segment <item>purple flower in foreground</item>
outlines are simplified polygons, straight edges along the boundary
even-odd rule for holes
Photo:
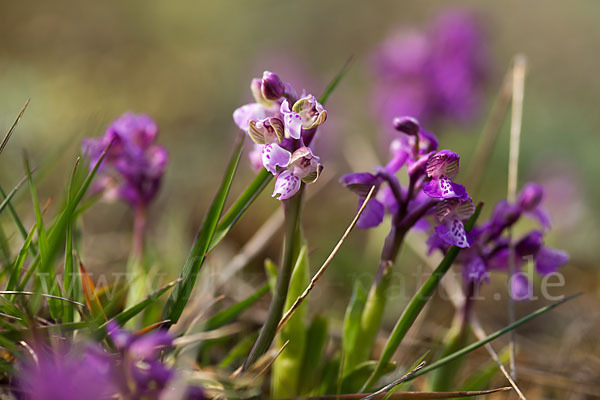
[[[60,351],[56,352],[40,351],[36,352],[37,360],[25,362],[17,379],[18,393],[20,399],[29,400],[77,400],[81,399],[102,400],[113,398],[117,390],[111,374],[111,366],[113,362],[109,355],[94,347],[90,347],[86,350],[74,349],[70,352]]]
[[[323,167],[320,162],[320,158],[315,155],[309,147],[317,127],[324,123],[327,117],[327,112],[314,96],[308,94],[297,100],[296,92],[289,84],[285,83],[274,73],[265,71],[262,79],[254,79],[251,86],[256,102],[242,106],[234,111],[233,118],[238,127],[246,132],[255,144],[254,149],[249,155],[254,170],[263,167],[277,177],[273,197],[284,200],[294,196],[300,189],[303,183],[312,183],[317,180]]]
[[[483,36],[473,16],[468,13],[454,11],[443,14],[428,29],[418,30],[399,31],[388,38],[377,48],[372,57],[373,61],[374,80],[373,99],[374,110],[386,123],[397,115],[411,115],[425,122],[432,123],[442,118],[464,121],[472,117],[477,109],[479,92],[485,73]]]
[[[158,131],[157,125],[149,116],[126,113],[114,121],[109,127],[103,137],[97,138],[84,139],[82,145],[84,154],[90,158],[90,169],[96,164],[104,150],[112,143],[98,173],[97,188],[104,191],[106,197],[111,199],[120,198],[135,207],[148,205],[157,193],[162,179],[168,158],[166,150],[162,147],[155,144]]]

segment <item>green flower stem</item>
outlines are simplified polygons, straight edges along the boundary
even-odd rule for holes
[[[386,344],[382,354],[375,369],[361,390],[363,392],[373,385],[382,373],[384,368],[390,360],[408,331],[433,294],[442,278],[449,269],[459,253],[461,249],[453,245],[444,258],[433,273],[414,296],[404,311],[393,330]],[[480,204],[473,215],[465,225],[467,231],[471,230],[481,210],[482,205]]]
[[[293,268],[300,249],[301,239],[301,218],[304,193],[304,183],[299,192],[291,198],[284,201],[283,203],[285,219],[285,237],[282,264],[277,278],[277,282],[274,294],[269,309],[267,318],[262,328],[258,338],[250,354],[244,364],[241,370],[245,370],[267,351],[271,345],[276,334],[278,324],[282,316]]]
[[[126,307],[128,308],[134,305],[145,297],[146,293],[146,270],[144,267],[144,239],[147,216],[146,212],[147,208],[143,205],[137,205],[134,210],[134,217],[132,243],[130,258],[128,264],[128,272],[132,278],[131,285],[129,289],[126,301]],[[133,319],[133,324],[137,325],[141,324],[142,314]]]
[[[356,346],[347,354],[345,371],[351,371],[354,367],[368,359],[374,345],[383,317],[387,300],[389,287],[392,279],[391,269],[397,257],[406,234],[413,225],[433,206],[434,202],[428,202],[408,215],[400,215],[398,219],[393,222],[391,230],[385,240],[380,259],[380,263],[368,295],[362,315],[359,334],[361,346]]]

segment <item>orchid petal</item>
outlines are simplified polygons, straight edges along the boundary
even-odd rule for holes
[[[559,250],[553,249],[543,246],[539,251],[536,257],[536,262],[535,266],[538,273],[542,275],[546,275],[553,272],[556,272],[558,268],[565,264],[569,261],[569,257],[567,253],[563,251]]]
[[[466,193],[466,189],[461,185],[453,182],[445,176],[435,177],[425,185],[423,189],[424,193],[433,198],[461,198],[465,197]]]
[[[248,130],[250,120],[260,120],[266,118],[266,113],[265,109],[261,104],[255,103],[251,103],[245,105],[238,108],[234,111],[233,116],[234,121],[238,127],[242,130],[247,132]]]
[[[385,208],[383,204],[379,201],[375,199],[371,198],[368,202],[363,211],[357,222],[356,226],[362,229],[366,229],[378,226],[383,220],[385,212]],[[359,201],[358,208],[362,207],[365,199],[361,198]]]
[[[470,246],[466,231],[462,222],[458,219],[450,219],[452,220],[447,220],[444,224],[436,226],[435,231],[442,240],[448,244],[463,248],[466,248]]]
[[[277,166],[283,167],[287,167],[289,165],[291,157],[291,153],[278,145],[274,143],[263,146],[262,152],[262,161],[263,165],[267,170],[273,174],[277,174]]]
[[[293,175],[293,173],[289,170],[285,170],[277,177],[273,194],[272,196],[277,198],[280,200],[284,200],[289,198],[293,196],[297,193],[301,186],[301,179]]]

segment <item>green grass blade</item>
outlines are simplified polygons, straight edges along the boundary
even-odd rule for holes
[[[67,296],[76,299],[78,298],[78,294],[75,289],[75,280],[73,279],[74,271],[73,242],[72,224],[67,225],[65,253],[63,286]],[[73,322],[74,310],[72,303],[65,303],[65,311],[63,321],[66,322]]]
[[[170,320],[169,324],[173,324],[178,321],[188,301],[207,252],[216,230],[218,221],[221,216],[241,155],[243,147],[243,136],[241,136],[238,142],[219,189],[208,211],[204,221],[192,247],[181,274],[183,280],[177,284],[171,294],[163,311],[163,320]]]
[[[60,296],[59,288],[55,285],[55,272],[49,259],[49,247],[47,235],[44,225],[42,214],[39,204],[36,188],[34,184],[28,159],[25,157],[24,161],[32,200],[34,207],[36,222],[37,236],[41,262],[43,267],[39,276],[39,283],[42,284],[42,291],[55,296]],[[62,314],[63,305],[58,301],[54,299],[48,299],[50,313],[53,319],[58,320]],[[37,304],[35,296],[32,304]]]
[[[26,239],[28,233],[24,226],[24,225],[21,220],[9,199],[8,203],[7,201],[7,206],[12,218],[14,221],[17,228],[23,239]],[[2,195],[3,199],[7,199],[9,197],[0,185],[0,194]],[[23,183],[26,179],[26,177],[23,177]]]
[[[324,92],[319,99],[319,102],[324,105],[327,101],[330,96],[339,84],[349,70],[352,64],[353,60],[353,56],[350,56],[340,70],[332,80],[327,87]]]
[[[528,322],[533,319],[538,317],[567,302],[581,295],[580,293],[567,297],[562,300],[549,305],[542,307],[535,311],[509,325],[489,335],[485,338],[461,349],[431,364],[420,370],[410,378],[413,379],[424,374],[425,374],[459,358],[479,348],[503,335]]]
[[[383,368],[390,360],[408,331],[433,294],[442,278],[449,269],[459,253],[461,249],[453,245],[444,258],[432,274],[422,286],[408,304],[393,330],[384,348],[376,369],[361,389],[363,392],[373,385],[383,372]],[[465,230],[470,231],[474,225],[481,211],[482,205],[479,204],[475,212],[465,225]]]
[[[161,296],[181,281],[181,279],[179,279],[169,283],[148,296],[144,299],[136,304],[124,310],[110,319],[110,320],[101,325],[100,328],[104,328],[110,321],[116,321],[121,326],[141,312],[157,300]]]
[[[27,107],[30,101],[28,98],[21,110],[11,127],[5,136],[1,144],[0,145],[0,153],[2,153],[6,145],[10,139],[16,127]]]
[[[8,194],[8,195],[4,193],[4,191],[0,189],[4,198],[3,200],[0,204],[0,214],[8,205],[10,210],[11,207],[12,209],[11,203],[10,205],[11,200],[16,193],[23,184],[24,182],[28,180],[28,179],[27,175],[20,180],[17,184]],[[14,207],[13,210],[14,212]]]
[[[19,278],[21,272],[29,250],[33,237],[33,236],[37,229],[35,224],[26,237],[25,241],[12,267],[8,283],[7,282],[6,290],[16,290]]]
[[[299,393],[306,394],[318,386],[320,375],[324,366],[325,358],[325,352],[329,338],[328,335],[328,319],[323,316],[317,315],[313,319],[307,330],[306,337],[305,353],[303,358],[301,371],[300,374],[301,378],[299,384]]]
[[[62,242],[65,238],[66,229],[68,224],[72,224],[73,215],[76,208],[83,198],[107,153],[113,143],[112,141],[105,149],[92,169],[88,174],[72,199],[69,201],[48,231],[48,254],[44,263],[51,264]],[[19,285],[19,290],[23,290],[26,285],[33,274],[40,266],[42,259],[38,256],[34,261],[22,280]],[[43,264],[41,269],[43,272],[45,267]]]
[[[268,283],[267,283],[262,286],[254,293],[243,300],[221,311],[210,318],[205,322],[204,327],[205,330],[213,330],[223,326],[235,320],[237,317],[254,304],[263,296],[268,292],[270,287]]]
[[[360,281],[356,280],[353,289],[351,298],[346,310],[344,321],[343,330],[342,347],[345,355],[344,372],[345,376],[364,360],[356,356],[358,353],[357,348],[364,346],[364,343],[358,343],[361,327],[361,323],[363,312],[367,299],[367,293]]]
[[[307,329],[304,321],[307,309],[307,302],[301,305],[276,337],[275,348],[281,348],[289,341],[287,345],[271,366],[271,397],[276,398],[284,398],[296,396],[300,394],[298,389],[300,382],[303,378],[301,374],[302,364],[306,350],[306,339]],[[296,300],[303,292],[310,280],[308,253],[305,243],[299,253],[291,277],[284,309],[290,309]]]
[[[265,188],[273,178],[272,174],[263,168],[226,213],[218,224],[216,228],[209,247],[209,252],[217,246],[218,244],[243,215]]]

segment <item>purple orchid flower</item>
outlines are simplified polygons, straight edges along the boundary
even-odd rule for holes
[[[459,166],[459,155],[449,150],[443,150],[428,159],[426,166],[426,173],[431,179],[424,187],[424,192],[430,197],[443,199],[460,198],[467,196],[464,186],[454,183],[452,180],[458,172]]]
[[[435,227],[435,232],[441,240],[448,244],[463,248],[470,247],[470,242],[462,221],[469,218],[474,213],[475,209],[471,199],[449,198],[451,199],[445,199],[436,205],[436,216],[440,224]]]
[[[375,186],[376,190],[358,221],[357,226],[361,228],[369,228],[377,226],[383,221],[386,212],[392,215],[393,224],[402,224],[425,229],[429,227],[425,217],[432,213],[434,204],[438,203],[446,207],[444,215],[440,215],[438,221],[440,225],[437,229],[448,243],[464,247],[469,245],[461,220],[469,216],[467,210],[473,211],[473,205],[464,188],[460,185],[453,183],[450,179],[455,177],[458,171],[458,155],[448,150],[435,154],[438,142],[434,135],[422,129],[417,120],[407,117],[394,119],[395,129],[403,133],[403,137],[391,143],[392,160],[384,167],[378,167],[376,173],[353,173],[342,176],[340,182],[359,196],[359,208],[364,202],[365,198],[371,187]],[[409,186],[403,187],[395,174],[406,165],[409,178]],[[441,186],[440,180],[447,181],[452,191],[439,194],[428,188]],[[445,198],[457,201],[441,202]],[[424,181],[428,177],[432,178],[430,182]]]
[[[480,283],[488,280],[489,271],[495,270],[508,271],[510,252],[510,246],[508,230],[518,222],[523,215],[533,215],[544,229],[548,228],[548,217],[544,212],[540,212],[543,195],[543,188],[539,185],[530,182],[520,191],[516,205],[505,200],[499,201],[492,213],[490,220],[474,228],[470,233],[471,247],[460,253],[457,260],[463,265],[463,275],[466,282]],[[511,292],[515,299],[524,299],[531,291],[532,286],[527,276],[521,271],[526,262],[530,260],[535,263],[535,269],[538,274],[543,276],[557,271],[559,267],[567,263],[569,258],[566,252],[548,247],[544,245],[544,231],[535,229],[514,242],[514,254],[516,273],[511,280]],[[449,244],[438,231],[439,226],[428,240],[430,251],[439,250],[444,253],[448,251]],[[539,214],[545,218],[538,218]]]
[[[314,183],[318,178],[323,168],[318,157],[313,154],[311,149],[307,147],[302,147],[292,153],[290,153],[276,145],[273,145],[278,147],[265,155],[265,157],[271,155],[273,160],[278,159],[276,166],[285,167],[286,169],[278,173],[273,194],[273,197],[283,200],[290,198],[297,193],[301,186],[302,182],[307,183]],[[269,163],[276,162],[269,159]]]
[[[160,186],[168,158],[166,150],[162,147],[155,144],[158,131],[157,125],[149,116],[126,113],[114,121],[109,127],[103,137],[97,138],[84,139],[82,145],[84,154],[90,158],[90,169],[96,164],[104,150],[112,143],[101,166],[96,183],[96,189],[104,191],[105,198],[112,199],[120,198],[135,207],[148,205],[155,196]]]
[[[312,183],[317,180],[323,168],[318,157],[314,154],[309,146],[315,133],[316,128],[324,123],[327,117],[327,112],[314,96],[308,94],[297,100],[296,92],[289,84],[285,83],[274,73],[265,70],[262,79],[254,79],[251,86],[256,102],[242,106],[233,112],[233,118],[238,127],[246,132],[255,144],[250,156],[251,164],[255,170],[263,167],[277,177],[273,196],[281,200],[285,200],[295,195],[300,189],[303,183]]]
[[[397,173],[406,163],[409,176],[421,176],[427,162],[437,149],[438,145],[437,138],[431,133],[423,129],[416,119],[409,117],[402,117],[400,118],[395,118],[393,122],[395,130],[403,133],[402,137],[395,139],[390,146],[390,151],[393,156],[389,163],[386,166],[386,170],[391,173]]]
[[[551,225],[550,218],[546,210],[541,206],[544,196],[544,190],[541,185],[534,183],[527,183],[520,192],[517,201],[518,205],[525,214],[529,215],[538,221],[544,228],[549,229]]]

